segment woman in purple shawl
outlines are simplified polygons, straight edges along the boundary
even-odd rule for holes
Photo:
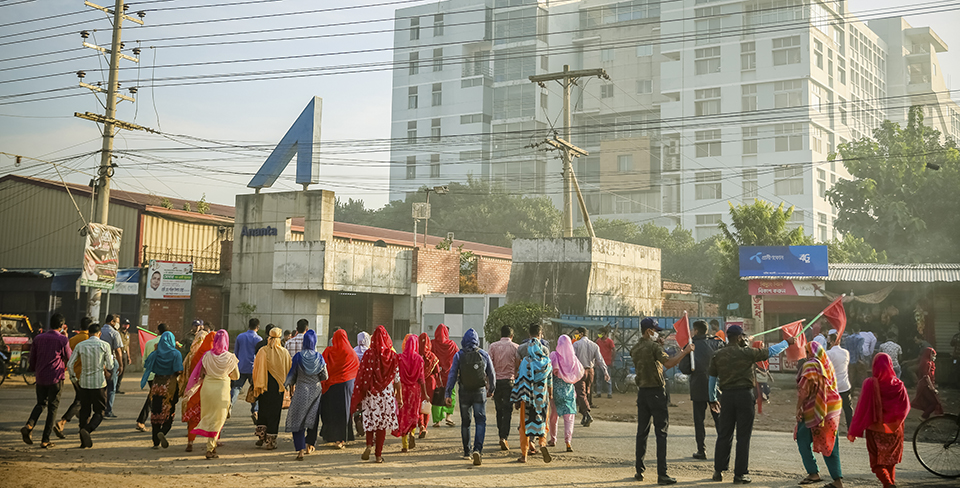
[[[584,376],[584,369],[575,354],[570,336],[560,335],[555,351],[551,352],[549,356],[555,378],[553,382],[553,394],[551,401],[548,447],[556,446],[558,420],[561,415],[564,420],[564,436],[567,452],[573,452],[571,444],[577,410],[574,385]]]

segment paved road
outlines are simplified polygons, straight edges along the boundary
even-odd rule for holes
[[[633,478],[635,424],[598,421],[589,428],[577,427],[574,434],[575,453],[559,452],[548,466],[535,457],[525,465],[516,463],[516,436],[511,452],[501,452],[497,447],[492,404],[488,410],[487,448],[483,466],[476,468],[460,458],[459,427],[431,429],[429,437],[413,452],[401,455],[397,438],[388,438],[383,466],[360,462],[361,443],[355,443],[342,451],[323,447],[301,464],[293,461],[293,447],[289,434],[281,434],[280,449],[267,452],[253,447],[253,429],[244,403],[239,403],[233,418],[226,425],[220,460],[207,461],[202,458],[202,448],[191,454],[183,453],[185,426],[178,421],[170,435],[171,449],[158,451],[150,450],[150,435],[133,430],[136,415],[146,395],[140,391],[118,396],[116,409],[121,418],[107,419],[94,436],[94,450],[78,450],[77,425],[75,421],[67,427],[68,438],[49,450],[39,449],[40,431],[35,430],[33,447],[21,442],[19,432],[34,403],[33,389],[16,382],[0,386],[0,486],[43,486],[51,483],[72,488],[118,483],[125,487],[160,485],[157,475],[162,475],[165,487],[208,486],[416,486],[641,486]],[[758,431],[753,436],[751,459],[752,486],[767,487],[795,486],[803,474],[797,449],[789,433]],[[693,429],[676,425],[670,429],[668,452],[670,472],[683,485],[727,486],[709,481],[713,461],[695,461],[688,456],[694,451]],[[863,440],[853,445],[844,440],[840,446],[846,486],[880,486],[869,469]],[[921,468],[908,445],[898,472],[900,486],[960,486],[960,480],[940,480]],[[60,400],[64,406],[73,399],[72,389]]]

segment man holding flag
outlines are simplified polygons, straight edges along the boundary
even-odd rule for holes
[[[689,376],[690,398],[693,405],[693,412],[697,450],[693,455],[693,459],[707,459],[705,451],[705,411],[710,410],[716,428],[719,429],[719,414],[709,409],[709,399],[708,395],[709,377],[707,373],[711,361],[715,353],[723,346],[723,342],[716,337],[707,335],[708,326],[706,322],[700,320],[693,323],[694,336],[691,338],[695,348],[694,353],[684,358],[680,363],[679,367],[681,372]],[[673,326],[677,331],[676,339],[679,345],[684,346],[689,342],[688,320],[686,315]]]
[[[638,419],[636,445],[636,479],[642,481],[645,469],[644,462],[647,440],[651,426],[651,419],[656,434],[658,485],[676,484],[676,479],[668,476],[666,462],[667,446],[668,408],[663,371],[674,367],[695,348],[689,341],[689,328],[687,328],[687,343],[680,354],[672,358],[666,354],[661,344],[656,340],[661,329],[652,318],[646,318],[641,321],[642,337],[630,352],[636,369]]]

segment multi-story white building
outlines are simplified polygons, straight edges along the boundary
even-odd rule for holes
[[[603,68],[611,79],[581,79],[573,91],[573,142],[590,153],[574,164],[591,216],[690,228],[698,240],[718,233],[716,224],[728,218],[729,204],[750,203],[756,198],[797,207],[790,225],[799,225],[821,242],[833,238],[835,211],[824,195],[837,179],[848,177],[841,164],[827,161],[837,144],[869,135],[886,118],[904,123],[909,105],[925,104],[928,124],[960,141],[960,108],[949,96],[935,56],[947,47],[929,28],[914,28],[898,17],[861,22],[844,9],[844,1],[823,3],[816,0],[591,0],[548,2],[532,0],[450,0],[397,10],[392,131],[391,200],[423,187],[476,177],[517,193],[550,195],[559,206],[562,199],[561,165],[556,154],[531,146],[556,132],[562,135],[562,91],[559,84],[534,85],[527,77],[561,70]]]

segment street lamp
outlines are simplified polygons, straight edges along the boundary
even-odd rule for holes
[[[426,205],[429,209],[429,198],[431,192],[436,193],[439,195],[443,195],[449,193],[449,188],[446,184],[441,186],[429,187],[425,187],[424,189],[426,193]],[[428,229],[429,217],[425,219],[424,232],[424,238],[423,243],[425,249],[426,247],[427,231]]]

